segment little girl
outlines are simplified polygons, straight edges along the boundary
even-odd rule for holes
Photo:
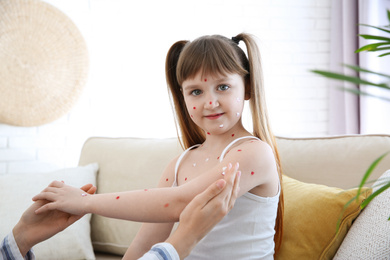
[[[269,125],[265,100],[259,50],[253,37],[244,33],[230,39],[218,35],[201,37],[191,42],[179,41],[172,46],[167,55],[166,64],[166,78],[176,114],[176,119],[181,135],[181,142],[186,149],[184,153],[170,162],[161,178],[157,189],[152,189],[142,193],[134,191],[112,194],[84,195],[80,197],[80,191],[69,192],[62,196],[53,196],[59,188],[49,188],[36,198],[54,201],[37,212],[55,208],[75,214],[94,213],[109,217],[146,222],[160,222],[158,223],[144,223],[126,253],[125,259],[136,259],[144,254],[154,244],[165,240],[171,232],[174,223],[185,206],[194,197],[214,181],[221,178],[228,162],[239,162],[241,174],[239,198],[230,212],[193,250],[187,259],[273,259],[274,252],[280,247],[282,234],[283,200],[281,185],[281,168],[275,141]],[[244,128],[241,119],[245,100],[249,100],[252,115],[253,129],[251,133]],[[245,43],[248,57],[238,45],[241,40]],[[137,212],[125,210],[136,205]],[[45,192],[52,194],[44,196]]]

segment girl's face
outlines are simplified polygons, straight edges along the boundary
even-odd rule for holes
[[[187,109],[193,121],[209,135],[225,133],[237,126],[237,122],[241,127],[241,115],[243,110],[245,95],[245,85],[243,77],[237,74],[227,74],[226,76],[218,75],[217,76],[203,75],[199,71],[194,78],[185,80],[182,85],[182,90]]]

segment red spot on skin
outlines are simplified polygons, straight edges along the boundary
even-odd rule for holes
[[[254,172],[252,170],[251,175],[254,175]]]
[[[243,150],[239,149],[237,151],[239,152]]]
[[[217,157],[217,161],[219,158],[221,157]]]
[[[187,181],[187,177],[186,176],[185,181]]]
[[[193,109],[196,109],[196,107],[193,107]]]
[[[210,100],[209,104],[211,105],[212,103]]]
[[[210,132],[207,132],[208,135],[210,135]]]
[[[166,178],[166,181],[168,181],[168,178]]]
[[[144,191],[148,191],[148,189],[144,189]]]
[[[117,196],[116,199],[118,200],[120,197],[121,196]]]
[[[164,206],[166,209],[169,205],[169,203],[166,203]]]
[[[205,78],[204,81],[207,82],[207,78]]]
[[[193,118],[193,115],[191,115],[191,118]]]
[[[236,136],[234,135],[236,134],[232,134],[232,137]]]

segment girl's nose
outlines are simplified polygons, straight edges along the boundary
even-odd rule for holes
[[[211,100],[207,100],[205,103],[204,108],[207,109],[213,109],[219,106],[219,104],[217,100],[215,99],[209,99]]]

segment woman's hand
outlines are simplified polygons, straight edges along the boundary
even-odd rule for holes
[[[78,188],[73,187],[59,181],[54,181],[40,193],[32,198],[33,201],[42,200],[50,201],[43,205],[35,211],[36,214],[40,214],[46,212],[50,210],[58,210],[74,215],[82,216],[83,215],[89,213],[87,209],[87,201],[89,196],[91,195]]]
[[[28,250],[37,244],[51,237],[69,226],[81,218],[82,217],[55,210],[37,215],[35,211],[50,201],[38,200],[29,207],[23,214],[19,221],[15,226],[13,230],[14,238],[22,255],[25,256]],[[97,188],[91,184],[87,184],[82,187],[80,191],[85,193],[94,194]]]
[[[239,185],[241,173],[237,170],[239,166],[237,162],[233,168],[231,164],[229,164],[226,170],[225,179],[221,179],[209,186],[206,190],[195,197],[182,212],[180,216],[180,222],[178,227],[174,234],[165,241],[172,244],[177,251],[181,259],[187,256],[195,245],[230,211],[233,207],[239,192]]]

